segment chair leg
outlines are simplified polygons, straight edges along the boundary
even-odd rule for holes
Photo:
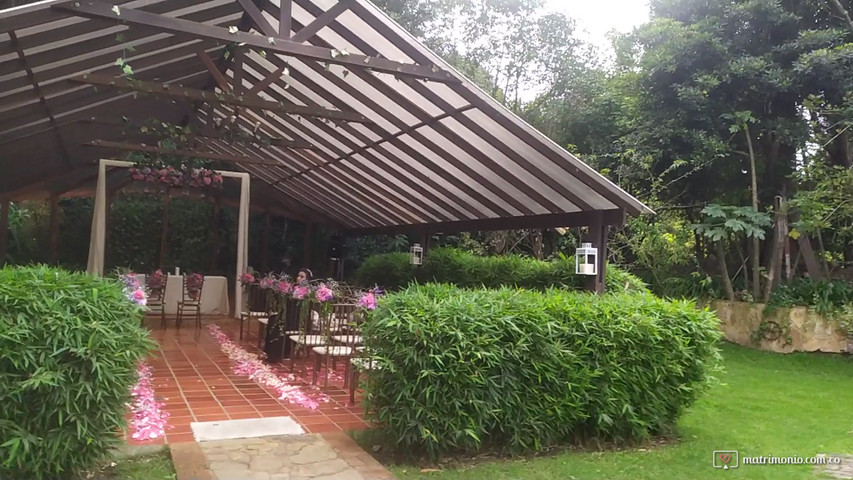
[[[350,364],[351,372],[351,382],[349,386],[350,405],[355,405],[355,392],[358,386],[359,373],[358,369],[351,365]]]
[[[318,381],[318,374],[321,367],[321,356],[315,354],[314,371],[313,369],[312,376],[312,385],[316,385]]]
[[[165,307],[164,305],[161,309],[161,327],[165,330],[167,327],[165,312]]]
[[[242,316],[241,316],[240,320],[239,329],[239,338],[241,342],[243,339],[243,326],[244,320]]]

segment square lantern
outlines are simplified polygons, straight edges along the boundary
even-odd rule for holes
[[[422,265],[423,261],[423,249],[420,244],[415,243],[410,250],[410,263],[413,265]]]
[[[576,274],[581,275],[588,275],[592,276],[597,275],[597,265],[598,249],[593,247],[591,243],[582,243],[581,247],[576,249]]]

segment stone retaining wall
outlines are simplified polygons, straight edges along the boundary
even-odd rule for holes
[[[758,344],[752,341],[752,332],[756,331],[765,317],[764,312],[765,305],[742,302],[731,302],[723,300],[717,300],[710,303],[709,308],[716,313],[720,320],[720,324],[727,340],[738,344],[781,353],[802,352],[827,352],[840,353],[849,351],[847,335],[838,328],[837,324],[810,310],[805,307],[779,308],[766,317],[768,321],[776,322],[784,331],[785,325],[789,325],[791,344],[785,345],[787,336],[783,333],[777,340],[770,341],[765,339]]]

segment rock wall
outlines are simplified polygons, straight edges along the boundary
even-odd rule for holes
[[[763,339],[758,345],[752,339],[752,333],[756,331],[764,318],[764,304],[754,304],[743,302],[733,302],[717,300],[710,303],[709,308],[716,313],[720,320],[720,326],[727,340],[742,345],[780,353],[803,352],[827,352],[838,353],[853,351],[853,341],[848,345],[847,335],[834,323],[804,307],[784,308],[777,309],[767,316],[767,320],[775,322],[782,327],[782,335],[776,340]],[[786,345],[785,325],[789,325],[791,343]]]

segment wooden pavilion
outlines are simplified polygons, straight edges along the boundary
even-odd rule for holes
[[[108,2],[93,0],[47,1],[0,11],[0,241],[5,243],[9,201],[48,197],[55,208],[57,198],[95,185],[99,159],[118,157],[132,151],[161,153],[143,133],[128,137],[125,126],[154,117],[173,124],[195,126],[194,148],[179,154],[212,159],[252,175],[252,206],[311,225],[324,224],[346,235],[405,233],[420,235],[465,231],[590,226],[590,241],[600,249],[598,276],[591,288],[602,291],[608,227],[651,210],[489,97],[367,0],[143,0]],[[231,142],[222,136],[222,123],[253,135],[262,132],[268,142]],[[115,171],[107,180],[108,192],[128,182],[127,172]],[[0,242],[0,259],[7,247]]]

